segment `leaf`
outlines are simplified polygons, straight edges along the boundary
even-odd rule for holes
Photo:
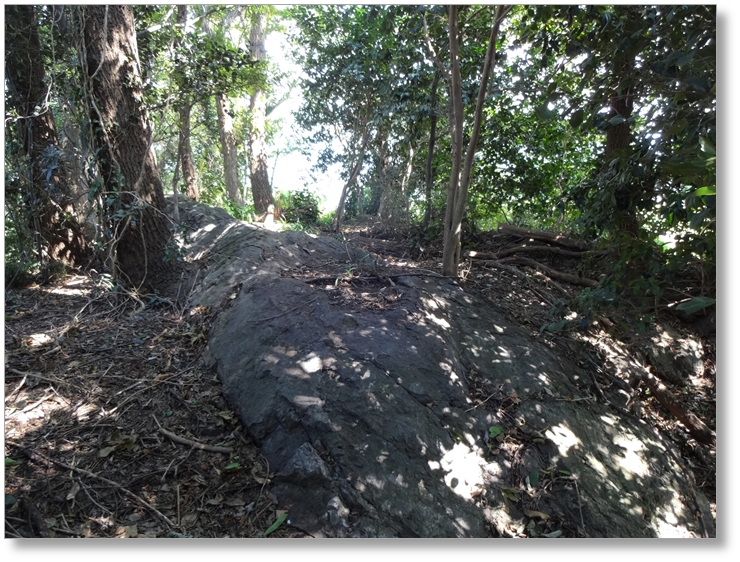
[[[571,476],[572,474],[572,473],[566,470],[559,470],[558,472],[563,475],[566,476]]]
[[[240,468],[240,463],[238,462],[233,462],[224,467],[224,470],[231,470],[235,469]]]
[[[530,481],[530,483],[532,487],[536,487],[539,481],[539,471],[537,470],[533,470],[529,475],[528,477]]]
[[[507,487],[501,487],[500,490],[503,496],[507,499],[514,501],[519,501],[519,497],[522,491],[517,488]]]
[[[499,426],[493,426],[489,428],[489,438],[494,438],[503,433],[503,427]]]
[[[687,85],[693,90],[702,93],[707,93],[710,91],[711,87],[707,79],[701,78],[689,78],[687,81]]]
[[[562,535],[562,531],[561,530],[557,530],[550,533],[542,533],[542,535],[541,536],[549,538],[556,538]]]
[[[545,104],[540,106],[536,107],[534,111],[537,117],[544,120],[549,120],[555,118],[555,113],[550,110]]]
[[[65,499],[69,501],[73,500],[79,491],[81,487],[79,483],[80,482],[74,482],[70,490],[66,496]]]
[[[284,513],[279,516],[275,522],[265,531],[263,536],[267,537],[270,534],[276,530],[286,521],[288,517],[288,513]]]
[[[702,151],[707,154],[711,156],[715,156],[716,154],[715,144],[707,137],[700,137],[699,141]]]
[[[240,507],[245,505],[245,503],[242,499],[238,498],[234,498],[224,502],[226,505],[234,507]]]
[[[680,304],[675,309],[686,312],[689,316],[716,303],[716,299],[708,297],[698,296],[700,297],[695,297],[688,301]]]
[[[546,521],[550,519],[550,516],[544,513],[537,511],[524,508],[524,514],[528,517],[535,518],[533,517],[538,517]]]
[[[716,186],[708,186],[702,187],[697,189],[694,193],[695,196],[700,197],[707,196],[716,195]]]
[[[569,121],[572,128],[577,128],[583,123],[584,113],[583,109],[577,109],[571,116]]]
[[[116,450],[117,446],[115,445],[113,446],[106,447],[102,449],[101,449],[99,453],[99,457],[103,458],[108,456],[113,452]]]

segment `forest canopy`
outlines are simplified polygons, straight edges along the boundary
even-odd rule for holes
[[[716,261],[716,11],[715,5],[459,6],[300,5],[279,10],[269,6],[127,6],[119,22],[112,7],[6,6],[5,232],[7,280],[49,267],[98,264],[137,283],[142,263],[119,254],[121,238],[143,239],[148,269],[177,256],[174,224],[156,223],[164,192],[223,207],[239,219],[255,218],[269,209],[298,228],[342,227],[342,220],[373,214],[390,224],[418,230],[418,241],[444,243],[443,273],[455,276],[462,256],[465,233],[493,229],[500,223],[567,233],[609,249],[616,256],[600,287],[662,299],[667,289],[713,298]],[[318,211],[322,196],[316,185],[296,180],[287,192],[273,193],[270,174],[289,151],[303,151],[319,171],[338,166],[343,183],[338,208],[322,216]],[[122,37],[102,48],[130,50],[129,79],[105,91],[98,85],[106,66],[96,59],[95,41],[109,39],[102,26],[119,26]],[[264,50],[267,36],[283,35],[290,48],[283,58]],[[291,123],[270,116],[288,98],[298,100]],[[131,132],[137,119],[136,141],[113,147],[118,130]],[[123,172],[130,157],[133,171],[152,154],[146,173]],[[130,127],[124,128],[116,117],[126,114]],[[275,146],[278,137],[290,139],[286,146]],[[286,60],[300,70],[291,74]]]

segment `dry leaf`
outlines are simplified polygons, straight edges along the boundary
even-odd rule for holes
[[[245,503],[242,499],[238,498],[232,498],[234,499],[227,500],[225,503],[226,505],[236,507],[240,507],[244,505],[245,505]]]
[[[537,511],[533,510],[529,510],[525,508],[524,511],[523,509],[524,513],[527,517],[538,517],[546,521],[550,519],[550,516],[544,513]]]
[[[138,535],[138,529],[136,524],[128,526],[121,526],[116,529],[115,538],[136,538]]]
[[[66,500],[73,500],[80,489],[80,484],[77,482],[75,482],[66,496]]]

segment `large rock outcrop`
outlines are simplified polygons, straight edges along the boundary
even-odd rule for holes
[[[200,204],[182,204],[183,221],[193,226],[189,256],[208,266],[199,277],[190,304],[221,308],[209,342],[209,359],[221,378],[226,396],[276,473],[273,490],[293,525],[316,536],[397,537],[468,537],[507,536],[512,528],[527,526],[531,535],[567,531],[572,536],[609,537],[684,537],[713,535],[708,505],[661,438],[642,424],[607,405],[583,398],[586,378],[578,365],[556,355],[531,335],[501,318],[490,305],[465,292],[451,280],[421,275],[398,276],[357,286],[356,293],[371,293],[384,304],[378,310],[336,297],[338,286],[326,281],[308,282],[299,278],[299,271],[334,264],[339,272],[358,253],[336,239],[295,232],[276,233],[230,219]],[[474,387],[487,398],[474,401]]]

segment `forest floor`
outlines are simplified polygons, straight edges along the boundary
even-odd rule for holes
[[[5,290],[5,537],[15,537],[303,537],[284,523],[270,489],[274,470],[260,453],[223,397],[216,373],[204,367],[203,357],[210,331],[211,317],[199,310],[188,310],[162,297],[139,299],[112,294],[99,275],[78,273],[44,284]],[[460,285],[467,291],[482,295],[502,313],[562,354],[583,359],[598,341],[609,340],[627,346],[642,341],[634,309],[623,304],[575,329],[573,323],[551,331],[541,329],[554,323],[553,309],[574,299],[583,288],[558,281],[534,269],[497,265],[482,260],[465,260]],[[366,220],[347,225],[344,235],[356,245],[378,256],[391,269],[439,270],[441,242],[422,248],[411,230],[387,228],[373,220]],[[640,389],[641,417],[675,444],[714,511],[716,503],[716,447],[698,442],[646,389]],[[712,337],[702,339],[706,367],[686,385],[670,387],[675,400],[700,418],[708,427],[715,428],[715,345]],[[598,259],[589,263],[554,253],[536,257],[551,268],[581,276],[598,273]],[[492,231],[465,241],[477,251],[495,253],[522,242]],[[389,295],[370,290],[338,292],[337,298],[354,299],[357,306],[379,309],[389,305]],[[472,399],[482,403],[485,397],[472,382]],[[691,328],[666,317],[683,334]],[[320,276],[326,273],[304,271],[300,274]]]

